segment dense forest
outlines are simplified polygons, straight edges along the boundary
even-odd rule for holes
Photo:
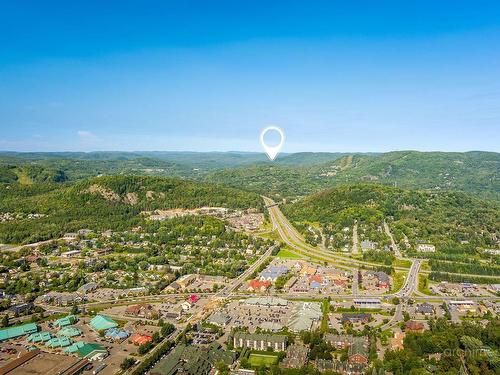
[[[271,165],[265,164],[220,170],[208,174],[204,178],[236,187],[243,187],[260,193],[282,197],[301,196],[346,183],[370,182],[414,189],[445,190],[456,190],[474,193],[483,197],[496,199],[500,198],[500,153],[479,152],[457,153],[402,151],[382,154],[366,154],[340,155],[334,160],[323,163],[304,165],[289,165],[283,162]]]
[[[500,322],[496,319],[492,319],[489,324],[485,327],[473,322],[464,322],[458,325],[442,319],[429,321],[430,329],[423,333],[408,333],[404,340],[404,350],[386,352],[383,361],[376,361],[374,368],[381,368],[394,374],[430,374],[428,370],[433,369],[432,373],[443,374],[452,374],[467,373],[477,375],[490,375],[498,374],[500,367],[500,359],[498,355],[498,350],[500,343]],[[438,352],[439,355],[431,359],[431,355]],[[463,370],[465,364],[467,371]]]
[[[161,178],[157,177],[107,176],[82,181],[75,184],[62,184],[0,185],[0,213],[38,214],[43,216],[35,218],[25,218],[0,222],[0,243],[26,243],[59,237],[63,234],[85,228],[100,230],[127,230],[145,220],[140,214],[144,211],[151,211],[156,209],[193,208],[205,206],[220,206],[230,208],[262,208],[262,199],[256,194],[214,184],[200,183],[185,180]]]
[[[302,199],[295,203],[284,205],[282,209],[289,218],[296,222],[318,222],[326,228],[332,226],[336,228],[351,227],[356,221],[360,227],[376,228],[382,234],[382,224],[384,220],[388,222],[395,239],[404,250],[407,242],[410,246],[408,250],[414,250],[419,243],[430,243],[435,245],[438,251],[450,254],[474,254],[484,248],[499,246],[497,236],[500,231],[500,211],[498,202],[481,200],[465,193],[455,192],[430,192],[409,190],[374,184],[357,184],[340,186]]]
[[[488,152],[475,152],[459,153],[401,151],[377,154],[310,153],[282,154],[271,164],[262,153],[214,152],[197,153],[193,152],[134,152],[54,153],[0,153],[0,182],[17,183],[41,182],[40,178],[31,179],[25,168],[38,167],[37,175],[44,174],[40,170],[47,170],[52,182],[71,181],[102,175],[142,175],[185,178],[218,183],[276,197],[291,197],[302,196],[347,183],[371,182],[413,189],[444,190],[455,190],[473,193],[486,198],[500,199],[500,154]]]

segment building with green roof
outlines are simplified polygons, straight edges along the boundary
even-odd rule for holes
[[[78,341],[80,342],[76,342],[69,346],[64,349],[65,354],[66,353],[70,353],[70,354],[78,352],[79,349],[83,347],[86,343],[82,341]]]
[[[96,331],[101,331],[109,329],[118,327],[118,324],[112,319],[106,316],[102,315],[96,315],[89,323],[91,328]]]
[[[33,343],[46,342],[53,338],[53,336],[51,332],[40,332],[31,334],[27,337],[27,341]]]
[[[78,349],[78,354],[80,357],[85,358],[91,361],[104,359],[108,354],[108,352],[102,345],[95,343],[86,343]]]
[[[75,327],[73,327],[67,326],[59,330],[58,335],[68,337],[73,337],[78,336],[82,334],[81,330]]]
[[[58,319],[53,323],[54,326],[60,328],[68,326],[73,324],[77,322],[78,320],[78,318],[74,315],[68,315],[68,316]]]
[[[55,337],[45,343],[46,346],[52,348],[59,348],[66,347],[72,344],[72,342],[69,338],[65,337]]]
[[[28,323],[26,324],[25,324],[0,330],[0,341],[3,341],[34,333],[38,332],[38,326],[34,323]]]

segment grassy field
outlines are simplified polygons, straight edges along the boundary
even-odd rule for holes
[[[395,261],[394,259],[393,266],[395,267],[399,267],[410,268],[411,266],[411,262],[410,260],[400,259],[396,259]]]
[[[399,290],[403,287],[407,273],[405,272],[396,272],[393,276],[393,285],[391,291],[391,292],[395,292]]]
[[[252,367],[259,367],[263,365],[267,366],[268,367],[274,364],[278,363],[278,358],[276,355],[268,354],[261,354],[251,353],[249,357],[249,361]]]
[[[321,330],[323,333],[327,333],[329,328],[329,319],[330,305],[330,301],[326,299],[324,299],[322,303],[322,308],[323,316],[321,324]]]
[[[280,258],[287,259],[301,259],[302,257],[286,249],[281,249],[276,256]]]
[[[427,295],[436,295],[430,291],[429,286],[430,284],[427,276],[423,275],[419,275],[418,278],[418,291]]]

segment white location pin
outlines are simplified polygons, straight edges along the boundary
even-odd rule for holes
[[[269,126],[262,130],[260,134],[260,142],[262,147],[271,161],[274,161],[278,154],[281,150],[284,144],[285,140],[285,136],[284,131],[280,128],[276,126]],[[277,131],[280,135],[280,143],[275,146],[270,146],[265,143],[264,136],[269,131]]]

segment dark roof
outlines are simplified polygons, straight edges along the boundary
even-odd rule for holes
[[[434,311],[434,307],[430,304],[426,302],[417,306],[417,312],[422,313],[433,313]]]
[[[355,313],[351,314],[347,313],[344,313],[343,312],[341,321],[343,322],[357,320],[368,320],[371,318],[371,314],[365,313]]]

